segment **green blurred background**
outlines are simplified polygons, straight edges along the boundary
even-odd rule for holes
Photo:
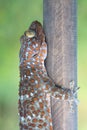
[[[18,114],[17,116],[18,111],[17,106],[18,98],[18,94],[19,74],[19,67],[18,69],[19,61],[19,56],[18,58],[20,45],[19,39],[21,35],[29,26],[32,21],[38,19],[41,23],[43,20],[42,12],[43,8],[43,0],[7,0],[0,0],[0,130],[19,130],[18,121]],[[87,0],[78,0],[78,85],[81,87],[79,91],[79,98],[80,102],[79,107],[79,121],[78,119],[79,125],[79,130],[87,130],[87,87],[86,89],[87,83],[87,62],[86,58],[87,54],[87,28],[86,30],[87,22]]]

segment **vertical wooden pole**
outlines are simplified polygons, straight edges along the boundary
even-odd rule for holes
[[[76,87],[77,85],[77,24],[76,20],[77,18],[77,1],[75,0],[43,0],[43,10],[44,8],[43,14],[43,18],[44,30],[46,35],[46,39],[48,46],[48,56],[46,61],[46,65],[48,73],[49,76],[54,80],[55,84],[63,86],[67,88],[69,88],[69,82],[73,80],[75,84]],[[58,126],[54,126],[54,130],[73,130],[77,130],[77,105],[73,105],[75,112],[72,114],[70,116],[69,113],[69,110],[65,109],[66,108],[71,109],[67,107],[65,107],[67,103],[62,103],[61,110],[63,107],[63,110],[64,114],[61,114],[61,116],[58,115],[59,113],[56,114],[56,121],[52,121],[54,122],[54,125],[59,125],[58,122],[58,121],[60,122],[63,120],[59,121],[59,119],[60,118],[64,119],[63,118],[64,116],[65,120],[67,120],[71,120],[69,123],[68,121],[64,122],[66,126],[67,127],[62,126],[58,129]],[[55,100],[57,99],[52,99],[52,103],[56,102],[56,106],[52,108],[52,112],[55,113],[55,112],[59,106],[58,101]],[[68,118],[68,119],[67,118],[67,114],[68,116],[69,114]],[[54,118],[55,118],[55,117],[53,114]],[[64,115],[65,113],[65,117]],[[62,123],[60,124],[62,125]],[[70,118],[72,119],[69,119]]]

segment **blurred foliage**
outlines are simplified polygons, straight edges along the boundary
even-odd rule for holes
[[[42,22],[42,12],[43,8],[42,3],[44,1],[40,0],[37,1],[33,0],[7,0],[9,1],[4,0],[0,0],[0,60],[1,58],[0,63],[0,130],[19,130],[18,121],[18,114],[17,116],[18,110],[18,94],[19,76],[19,59],[20,37],[29,26],[32,21],[37,19],[38,20],[41,22]]]
[[[87,130],[87,103],[86,105],[87,99],[87,80],[86,82],[87,78],[87,59],[86,61],[87,53],[87,27],[86,29],[87,25],[87,0],[78,0],[78,85],[80,86],[79,95],[79,101],[80,99],[79,108],[79,116],[78,114],[79,120],[79,130]]]
[[[19,39],[21,35],[28,28],[30,24],[33,20],[39,20],[41,23],[43,19],[43,12],[42,14],[43,6],[43,0],[7,0],[9,1],[4,0],[0,0],[0,129],[3,130],[19,130],[18,121],[18,114],[17,116],[18,111],[17,107],[19,106],[17,105],[18,99],[18,94],[19,74],[19,67],[18,69],[19,61],[19,56],[18,58],[19,53],[20,43]],[[87,52],[87,31],[86,27],[87,19],[87,0],[78,0],[78,83],[81,88],[79,91],[79,97],[80,101],[79,108],[79,130],[87,130],[87,114],[86,116],[87,107],[86,103],[87,99],[87,87],[86,89],[87,84],[86,80],[87,76],[87,62],[86,58]]]

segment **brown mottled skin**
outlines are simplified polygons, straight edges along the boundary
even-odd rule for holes
[[[67,91],[61,88],[55,87],[55,85],[52,80],[48,77],[44,64],[44,61],[47,55],[47,45],[45,41],[45,37],[42,26],[38,21],[34,21],[29,28],[20,39],[21,43],[20,56],[20,78],[19,97],[19,106],[20,124],[20,130],[53,130],[52,122],[51,111],[50,97],[53,96],[56,98],[64,100],[64,99],[66,100],[69,96],[70,98],[70,93]]]

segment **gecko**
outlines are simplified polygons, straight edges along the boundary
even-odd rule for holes
[[[35,21],[33,22],[32,22],[28,30],[26,30],[20,39],[21,45],[19,57],[20,57],[20,63],[19,67],[20,71],[20,75],[19,94],[19,110],[20,126],[20,130],[53,130],[52,116],[51,109],[51,95],[59,100],[66,100],[72,97],[72,92],[68,89],[64,89],[66,88],[56,86],[54,82],[52,80],[48,75],[45,67],[44,62],[47,56],[47,45],[44,30],[43,32],[43,28],[40,22],[36,21]]]

